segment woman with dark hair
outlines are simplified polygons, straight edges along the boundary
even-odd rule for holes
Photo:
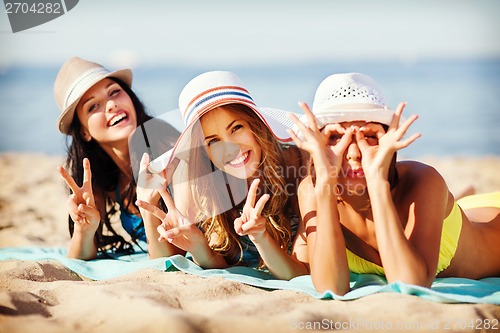
[[[150,240],[148,247],[150,257],[166,256],[176,253],[176,249],[168,243],[159,243],[156,228],[161,222],[152,215],[143,216],[144,222],[136,204],[136,185],[131,163],[131,156],[135,159],[143,153],[135,151],[129,142],[137,127],[141,129],[138,134],[146,135],[144,130],[146,122],[160,122],[147,114],[142,103],[131,89],[132,73],[129,69],[110,72],[100,65],[80,58],[74,57],[65,62],[58,73],[54,87],[55,99],[61,111],[58,121],[58,129],[68,136],[68,154],[66,162],[67,171],[60,166],[58,170],[72,191],[67,203],[69,214],[69,229],[72,237],[68,252],[68,257],[83,259],[94,259],[99,252],[105,255],[107,251],[122,253],[134,252],[133,245],[141,241]],[[162,121],[164,148],[169,149],[175,142],[179,133],[169,124]],[[157,191],[143,189],[140,196],[157,204],[160,197]],[[119,212],[122,228],[131,236],[126,239],[113,226],[112,217]]]
[[[344,294],[349,291],[349,272],[384,275],[388,282],[400,281],[429,288],[435,277],[461,277],[475,279],[500,275],[500,192],[469,196],[456,201],[442,177],[433,167],[414,161],[396,161],[396,151],[403,149],[420,137],[419,133],[403,138],[418,115],[412,115],[407,120],[401,119],[405,103],[401,103],[395,111],[388,108],[379,87],[370,77],[357,73],[331,75],[322,82],[316,92],[312,113],[304,103],[303,123],[295,118],[296,134],[292,136],[297,145],[310,153],[313,171],[299,186],[299,203],[304,226],[295,250],[299,260],[309,262],[312,281],[319,291],[330,290],[337,294]]]

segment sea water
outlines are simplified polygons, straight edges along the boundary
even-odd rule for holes
[[[389,107],[395,108],[400,101],[407,101],[406,116],[417,112],[419,118],[407,133],[420,132],[423,136],[399,154],[405,158],[416,158],[427,155],[442,156],[471,156],[500,155],[500,60],[446,60],[406,63],[385,61],[361,62],[336,61],[319,63],[300,63],[293,65],[222,67],[217,68],[172,66],[143,67],[133,68],[134,76],[133,88],[145,105],[150,114],[168,119],[178,130],[183,127],[177,104],[180,91],[189,80],[202,72],[212,70],[231,70],[240,76],[259,106],[279,108],[301,113],[297,101],[304,101],[312,105],[315,89],[324,78],[333,73],[358,72],[369,75],[377,81],[382,89]],[[65,154],[65,136],[57,131],[56,122],[59,112],[53,97],[53,85],[59,67],[15,67],[0,73],[0,152],[11,151],[34,152],[57,154]]]

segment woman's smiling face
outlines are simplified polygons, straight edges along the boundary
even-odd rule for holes
[[[261,161],[262,153],[261,147],[257,142],[254,134],[250,127],[250,123],[238,116],[237,112],[229,111],[223,106],[211,110],[200,118],[200,122],[203,133],[204,143],[210,159],[216,167],[233,176],[242,179],[246,179],[252,177],[258,169]]]
[[[79,120],[82,125],[83,138],[88,141],[92,138],[101,144],[112,144],[118,141],[128,140],[128,137],[136,127],[137,124],[135,108],[129,95],[122,89],[118,83],[110,79],[106,78],[97,83],[88,90],[82,97],[76,108],[76,113]]]

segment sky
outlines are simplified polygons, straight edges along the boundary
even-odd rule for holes
[[[0,9],[0,69],[16,65],[59,65],[74,54],[98,62],[119,66],[196,65],[259,65],[286,64],[345,59],[368,60],[386,59],[410,62],[432,58],[500,58],[500,0],[447,0],[367,1],[360,0],[346,1],[326,0],[320,1],[272,0],[233,1],[181,0],[81,0],[73,9],[55,20],[22,32],[12,33],[5,9]]]

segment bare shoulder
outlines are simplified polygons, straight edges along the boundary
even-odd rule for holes
[[[429,182],[444,183],[444,179],[440,173],[433,167],[427,164],[420,162],[407,160],[409,161],[401,161],[396,164],[400,180],[400,181],[405,182],[409,182],[413,184],[420,184],[423,182],[425,183],[421,185],[429,185]]]
[[[399,176],[399,182],[396,190],[398,198],[413,202],[422,200],[428,203],[430,201],[439,201],[444,200],[446,202],[449,195],[449,191],[445,181],[441,174],[432,166],[416,161],[402,161],[397,163],[397,168]]]

